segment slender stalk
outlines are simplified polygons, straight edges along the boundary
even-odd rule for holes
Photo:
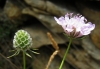
[[[26,62],[25,51],[23,51],[23,69],[26,69]]]
[[[60,65],[59,69],[62,69],[62,67],[64,63],[66,57],[70,48],[70,46],[72,42],[72,38],[71,37],[67,48],[67,49],[65,53],[62,61]]]

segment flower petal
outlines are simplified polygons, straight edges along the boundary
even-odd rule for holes
[[[55,16],[54,18],[57,22],[59,25],[66,25],[66,22],[64,17],[60,17],[58,20]]]
[[[90,22],[88,22],[88,23],[84,25],[81,29],[81,32],[83,35],[87,35],[91,33],[91,31],[95,28],[95,24],[93,24]]]

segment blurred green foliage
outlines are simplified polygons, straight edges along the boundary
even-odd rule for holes
[[[0,41],[4,41],[6,39],[10,38],[12,34],[13,34],[16,29],[16,25],[11,22],[10,20],[6,20],[4,21],[0,20]]]

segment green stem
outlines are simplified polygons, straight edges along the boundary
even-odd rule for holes
[[[23,51],[23,69],[26,69],[26,62],[25,51]]]
[[[68,45],[68,47],[65,53],[62,61],[60,65],[59,69],[62,69],[62,67],[64,63],[66,57],[70,48],[70,46],[72,42],[72,38],[71,37]]]

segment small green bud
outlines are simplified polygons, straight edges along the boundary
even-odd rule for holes
[[[28,32],[23,30],[18,30],[15,34],[13,41],[13,46],[15,49],[24,50],[28,50],[32,45],[32,37],[31,39],[30,34],[26,33]]]

